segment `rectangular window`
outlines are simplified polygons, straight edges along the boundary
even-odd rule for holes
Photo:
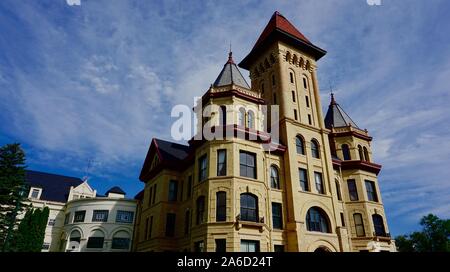
[[[284,245],[274,245],[274,252],[284,252]]]
[[[94,210],[93,213],[92,222],[107,222],[108,220],[108,215],[109,211],[107,210]]]
[[[292,101],[295,102],[296,102],[295,97],[295,91],[292,91]]]
[[[149,197],[148,206],[150,207],[152,203],[152,191],[153,187],[150,187],[149,193]]]
[[[157,185],[156,183],[153,188],[153,193],[152,204],[155,204],[156,199]]]
[[[340,189],[340,185],[336,180],[335,183],[336,187],[337,195],[338,200],[342,201],[341,191]]]
[[[357,213],[353,215],[355,224],[356,234],[358,237],[362,237],[365,236],[365,232],[363,220],[362,215],[359,213]]]
[[[43,243],[42,248],[42,250],[48,250],[50,246],[50,243]]]
[[[190,226],[190,212],[189,210],[185,212],[184,233],[186,236],[189,232]]]
[[[31,194],[31,198],[38,199],[40,191],[39,189],[33,189]]]
[[[306,78],[303,78],[303,81],[304,89],[308,89],[307,85],[307,81]]]
[[[55,224],[55,219],[49,219],[48,224],[48,226],[54,226]]]
[[[259,242],[260,241],[248,240],[241,240],[241,252],[258,252],[260,251]]]
[[[74,219],[73,222],[76,223],[80,222],[84,222],[85,218],[86,211],[76,211],[74,215]]]
[[[147,239],[151,238],[152,236],[153,219],[153,216],[151,216],[149,222],[148,234]]]
[[[216,221],[219,222],[226,221],[226,192],[217,192],[216,195]]]
[[[347,183],[349,192],[349,196],[351,201],[358,201],[359,199],[356,184],[355,180],[351,179],[353,180],[347,180]]]
[[[312,119],[310,114],[308,114],[308,119],[309,125],[312,125]]]
[[[128,238],[120,238],[116,237],[112,239],[112,249],[120,249],[124,250],[129,249],[130,241],[130,239]]]
[[[133,222],[134,212],[130,211],[124,211],[118,210],[117,213],[116,218],[116,222],[121,223],[131,223]]]
[[[149,223],[149,219],[147,216],[145,223],[144,236],[144,240],[148,240],[148,235]]]
[[[272,212],[273,228],[276,229],[281,229],[283,228],[282,215],[282,207],[281,203],[278,203],[272,202]]]
[[[276,84],[275,77],[276,76],[272,75],[272,85],[275,86]]]
[[[297,120],[298,120],[297,114],[297,110],[294,109],[294,119]]]
[[[314,172],[315,178],[316,189],[318,193],[323,194],[325,194],[324,186],[323,182],[322,173],[316,172]]]
[[[293,83],[294,83],[294,78],[293,73],[290,73],[290,82]]]
[[[188,176],[187,192],[187,196],[188,198],[191,197],[192,191],[192,175]]]
[[[341,220],[341,224],[344,228],[345,226],[344,213],[340,213]]]
[[[170,180],[169,185],[169,190],[168,201],[176,201],[177,199],[178,186],[178,182],[175,180]]]
[[[104,237],[89,237],[87,244],[87,248],[103,248],[104,241]]]
[[[309,107],[309,100],[308,96],[305,96],[306,106],[308,109]]]
[[[307,170],[305,169],[299,168],[299,174],[300,184],[302,191],[309,191],[309,186],[308,181]]]
[[[175,231],[175,223],[176,215],[173,213],[168,213],[166,216],[166,226],[165,235],[168,237],[174,237]]]
[[[65,214],[64,225],[67,225],[69,223],[70,217],[70,213],[66,213],[68,214]]]
[[[215,239],[216,248],[216,252],[226,252],[226,239]]]
[[[242,151],[240,151],[240,174],[241,176],[256,179],[256,154],[248,152]]]
[[[276,93],[274,93],[273,96],[273,103],[276,104],[277,104],[277,100]]]
[[[207,157],[208,156],[204,155],[199,159],[198,164],[199,162],[199,176],[198,180],[199,182],[204,181],[207,177]]]
[[[194,245],[194,252],[204,252],[204,242],[202,241],[197,241],[199,242],[195,242]]]
[[[366,189],[368,198],[369,202],[370,201],[378,202],[378,199],[376,191],[375,183],[373,181],[365,180]]]
[[[223,149],[217,151],[217,176],[226,176],[227,169],[226,165],[227,159],[227,154],[225,149]]]

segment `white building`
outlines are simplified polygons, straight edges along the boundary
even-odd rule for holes
[[[125,198],[125,193],[118,187],[111,188],[104,196],[100,196],[87,182],[77,178],[58,175],[34,171],[26,171],[26,180],[30,188],[28,199],[35,208],[49,207],[50,213],[42,251],[130,251],[133,233],[136,205],[135,200]]]

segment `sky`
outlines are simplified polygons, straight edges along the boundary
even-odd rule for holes
[[[450,94],[448,80],[450,76],[450,16],[450,0],[380,0],[378,5],[369,5],[366,0],[230,1],[171,1],[51,0],[31,1],[1,0],[0,8],[0,145],[15,142],[21,143],[26,153],[28,169],[79,177],[89,176],[89,184],[101,193],[118,184],[130,198],[144,188],[138,177],[152,138],[170,139],[170,126],[176,120],[169,115],[172,107],[178,104],[193,105],[193,97],[202,95],[215,79],[226,61],[231,42],[235,62],[239,62],[249,52],[273,13],[277,9],[311,41],[329,52],[318,63],[318,79],[324,114],[327,110],[331,85],[338,102],[360,127],[367,128],[374,139],[372,145],[375,162],[383,165],[379,181],[391,234],[398,235],[420,229],[418,222],[423,215],[433,213],[444,218],[450,218]],[[242,73],[248,78],[248,71],[241,69]]]

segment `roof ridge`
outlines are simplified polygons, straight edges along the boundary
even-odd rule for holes
[[[31,172],[43,174],[48,175],[63,177],[67,178],[78,179],[82,181],[83,181],[82,179],[78,177],[70,176],[59,174],[45,172],[41,171],[33,170],[26,170],[28,169],[24,170],[27,172]]]

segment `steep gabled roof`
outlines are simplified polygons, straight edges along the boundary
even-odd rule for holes
[[[67,202],[71,186],[76,187],[84,182],[79,178],[65,176],[35,171],[27,170],[25,174],[25,179],[27,184],[31,187],[37,187],[42,188],[42,193],[40,199],[43,200],[59,202],[63,203]]]
[[[215,87],[225,86],[227,85],[234,84],[241,87],[248,89],[250,89],[250,87],[242,75],[232,58],[232,51],[231,53],[230,51],[228,60],[225,64],[222,70],[219,74],[213,85]]]
[[[272,16],[268,23],[257,40],[250,53],[239,63],[239,67],[246,69],[248,69],[253,60],[265,49],[270,45],[273,40],[280,40],[296,47],[313,56],[317,60],[325,55],[326,51],[316,46],[312,43],[293,25],[282,15],[277,10]]]
[[[347,114],[340,106],[335,100],[333,94],[331,94],[331,100],[324,122],[325,120],[325,125],[329,130],[333,127],[346,127],[350,125],[355,128],[359,128],[356,124]]]

